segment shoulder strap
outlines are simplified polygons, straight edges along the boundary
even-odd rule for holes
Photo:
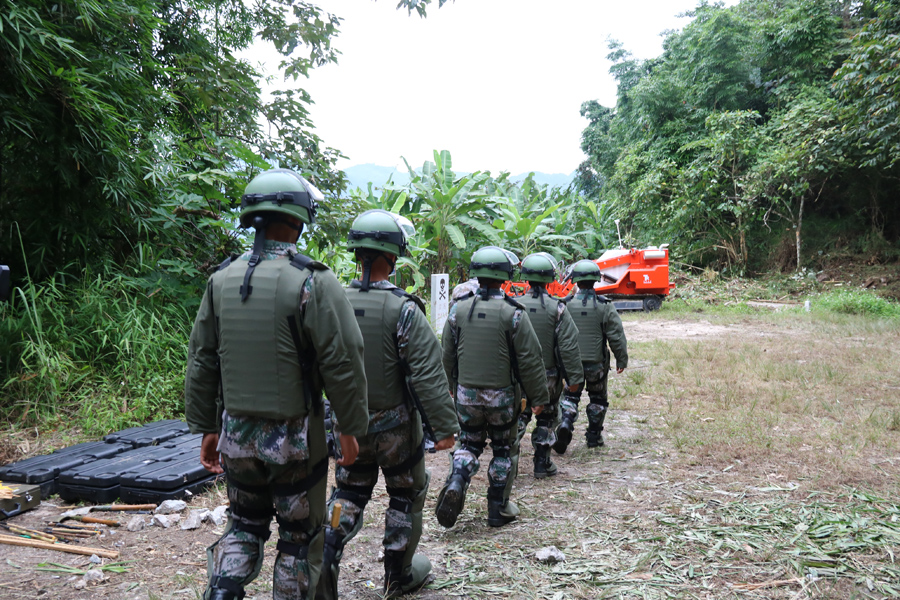
[[[299,269],[322,270],[326,270],[329,268],[322,263],[304,255],[297,253],[299,254],[292,254],[290,260],[291,267],[292,266]]]
[[[217,272],[225,269],[233,263],[237,259],[239,255],[235,253],[233,253],[221,263],[218,266],[216,270]]]
[[[398,297],[409,300],[413,301],[421,311],[424,314],[426,314],[426,310],[425,306],[423,302],[419,297],[409,293],[397,287],[395,287],[390,290],[392,294]]]
[[[516,308],[524,310],[527,308],[506,294],[505,295],[505,292],[503,297],[506,302]]]
[[[607,304],[611,302],[606,296],[602,295],[596,295],[597,301],[604,304]]]

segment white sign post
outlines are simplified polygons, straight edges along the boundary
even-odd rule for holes
[[[431,274],[431,320],[436,333],[440,334],[448,317],[450,292],[448,274]]]

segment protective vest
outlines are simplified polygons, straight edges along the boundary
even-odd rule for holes
[[[315,269],[325,269],[324,265],[305,260],[306,268],[298,268],[289,260],[262,260],[255,269],[252,281],[253,293],[243,302],[240,291],[246,270],[244,261],[224,265],[212,278],[210,290],[218,327],[218,351],[221,368],[224,405],[229,414],[281,419],[306,416],[318,399],[321,383],[313,380],[311,365],[314,360],[314,350],[301,341],[299,331],[301,326],[299,309],[303,284]]]
[[[609,301],[601,296],[596,296],[596,301],[588,295],[586,304],[582,304],[583,299],[572,296],[566,299],[568,309],[577,328],[579,334],[578,339],[582,362],[599,363],[608,361],[608,351],[605,336],[602,329],[602,323]]]
[[[395,407],[404,401],[404,373],[399,362],[397,346],[397,326],[406,298],[391,291],[372,288],[365,292],[355,288],[349,288],[345,290],[363,337],[365,366],[368,388],[369,410],[383,410]]]
[[[559,300],[545,294],[541,297],[535,298],[529,294],[517,299],[519,303],[526,307],[526,311],[536,334],[541,344],[542,354],[545,369],[555,368],[557,364],[555,354],[555,331],[557,322],[558,306]],[[543,306],[541,301],[543,298]]]
[[[458,332],[457,356],[458,360],[459,386],[488,389],[506,388],[514,384],[510,352],[511,348],[512,322],[515,305],[501,297],[490,297],[487,301],[476,295],[458,302],[456,316]]]

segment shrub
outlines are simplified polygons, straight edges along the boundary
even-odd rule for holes
[[[895,303],[864,290],[848,289],[843,289],[838,291],[822,295],[815,303],[818,307],[838,313],[891,318],[900,318],[900,304]]]

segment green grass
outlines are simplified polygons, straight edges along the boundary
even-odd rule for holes
[[[189,309],[163,294],[148,293],[143,281],[121,274],[85,274],[80,280],[58,278],[39,285],[28,284],[17,289],[13,301],[0,305],[0,379],[3,391],[0,400],[0,416],[10,424],[38,425],[44,428],[61,425],[94,434],[175,415],[180,412],[183,402],[183,373],[188,337],[193,318]]]
[[[860,315],[896,319],[900,318],[900,304],[878,296],[871,292],[865,290],[847,289],[842,289],[837,291],[822,294],[812,300],[810,304],[818,309],[830,311],[841,314]]]

